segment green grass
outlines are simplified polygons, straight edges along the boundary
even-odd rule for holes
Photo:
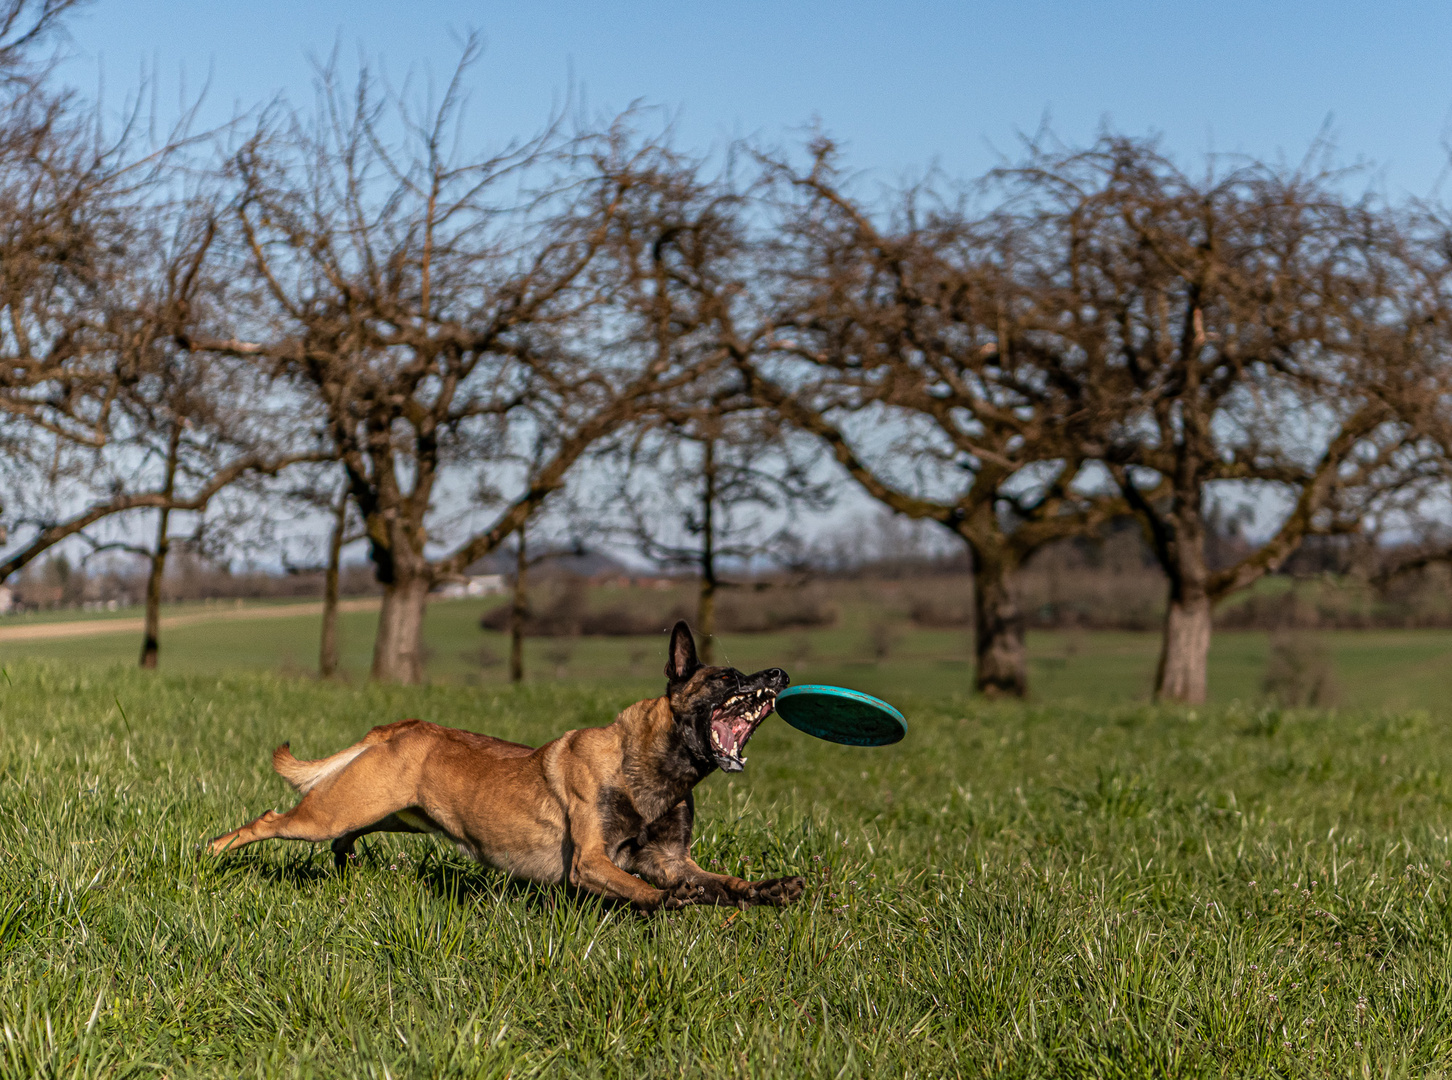
[[[964,693],[972,686],[971,643],[966,631],[916,629],[898,622],[887,659],[873,660],[868,627],[877,614],[867,603],[844,603],[838,626],[807,632],[722,636],[717,658],[749,671],[772,665],[787,666],[795,681],[839,683],[890,697],[902,692],[933,696]],[[1452,702],[1452,632],[1444,630],[1325,631],[1313,636],[1328,652],[1343,708],[1419,709],[1446,715]],[[1030,686],[1036,700],[1115,705],[1147,699],[1160,643],[1156,632],[1030,632]],[[204,622],[163,631],[161,665],[171,673],[216,675],[248,669],[297,676],[316,671],[319,621],[317,615],[250,621]],[[525,664],[531,683],[600,685],[635,695],[654,691],[662,664],[663,638],[528,639]],[[492,601],[456,601],[431,604],[426,625],[427,668],[430,681],[498,689],[507,685],[508,642],[505,635],[479,631],[478,617]],[[1262,697],[1269,635],[1252,631],[1219,631],[1213,638],[1210,660],[1211,703],[1252,702]],[[135,664],[140,635],[121,634],[28,643],[0,641],[0,664],[23,657],[89,664]],[[356,612],[339,616],[344,677],[360,682],[368,672],[376,613]]]
[[[358,871],[339,879],[324,847],[272,843],[220,861],[198,854],[198,841],[290,799],[267,765],[268,750],[287,737],[304,756],[337,750],[372,725],[412,714],[530,742],[607,719],[653,676],[501,687],[353,688],[257,673],[146,677],[129,669],[17,660],[0,683],[0,1076],[691,1076],[1429,1076],[1452,1060],[1452,1001],[1445,992],[1452,946],[1452,735],[1425,711],[1290,712],[1241,705],[1177,711],[1134,704],[989,706],[952,694],[896,689],[912,730],[899,746],[865,751],[819,743],[770,720],[754,740],[744,776],[712,776],[699,790],[698,858],[749,875],[802,872],[810,882],[803,903],[784,911],[687,910],[646,920],[559,891],[515,886],[427,837],[369,838]]]

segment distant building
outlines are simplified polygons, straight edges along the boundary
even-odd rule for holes
[[[16,603],[13,591],[8,586],[0,585],[0,615],[8,614],[15,608]]]
[[[484,597],[503,594],[509,590],[504,574],[498,573],[473,573],[464,575],[461,579],[446,582],[435,590],[435,595],[444,599],[458,599]]]
[[[561,576],[578,578],[598,587],[669,589],[680,583],[678,579],[640,571],[605,552],[565,548],[551,552],[543,552],[531,558],[530,577],[540,579]],[[515,554],[501,548],[477,561],[465,570],[465,575],[499,577],[505,582],[512,582],[515,569]]]

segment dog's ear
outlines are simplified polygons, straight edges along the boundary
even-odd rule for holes
[[[683,620],[676,623],[672,631],[665,673],[669,682],[678,682],[686,680],[696,671],[699,666],[695,644],[687,623]]]

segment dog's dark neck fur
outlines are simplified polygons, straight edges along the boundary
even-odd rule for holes
[[[667,695],[641,703],[639,712],[627,726],[622,765],[632,803],[646,822],[654,820],[684,798],[694,786],[719,767],[712,754],[693,747],[676,719]]]

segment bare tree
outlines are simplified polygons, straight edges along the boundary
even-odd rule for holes
[[[515,574],[511,591],[511,606],[509,623],[511,639],[509,665],[510,681],[516,684],[522,683],[524,678],[523,641],[526,621],[528,617],[528,573],[530,566],[527,548],[528,522],[523,522],[516,532]]]
[[[205,201],[158,202],[133,211],[137,235],[129,250],[129,276],[110,282],[108,329],[118,380],[106,442],[90,454],[82,489],[100,493],[98,500],[69,520],[50,527],[51,536],[75,537],[96,552],[121,549],[145,557],[149,564],[140,666],[155,669],[159,655],[160,607],[175,514],[185,513],[192,521],[191,547],[197,552],[216,545],[217,528],[209,539],[207,515],[234,496],[255,506],[261,492],[240,493],[241,487],[299,464],[324,460],[295,402],[252,365],[221,356],[195,355],[175,345],[175,326],[204,314],[215,298],[215,285],[204,281],[204,269],[216,233]],[[155,541],[147,547],[128,539],[123,521],[120,540],[97,534],[107,525],[114,536],[118,512],[145,508],[157,510]]]
[[[1026,238],[996,216],[980,221],[918,189],[902,195],[885,225],[845,190],[830,141],[815,144],[812,166],[804,173],[776,164],[788,239],[778,267],[783,279],[776,335],[743,361],[755,395],[791,424],[820,438],[865,491],[899,514],[940,523],[970,548],[974,572],[976,687],[985,694],[1023,695],[1028,690],[1024,622],[1013,583],[1016,572],[1032,554],[1055,541],[1089,532],[1124,509],[1121,500],[1097,488],[1088,472],[1100,414],[1079,383],[1055,370],[1064,358],[1045,352],[1023,316],[1025,285],[1017,269]]]
[[[179,412],[166,398],[198,380],[182,370],[168,345],[177,295],[195,274],[197,256],[211,241],[175,203],[192,117],[188,112],[159,144],[148,137],[139,94],[117,130],[107,131],[96,110],[74,96],[48,88],[45,68],[25,67],[20,49],[41,39],[70,3],[0,3],[0,66],[15,77],[0,79],[0,361],[0,468],[8,479],[0,540],[0,581],[53,547],[119,515],[142,509],[203,509],[219,491],[256,468],[279,468],[273,452],[213,461],[212,474],[203,482],[181,460],[199,439],[181,434],[196,408],[195,399]],[[189,482],[182,507],[176,500],[179,468]],[[165,550],[154,567],[159,576]]]
[[[1149,143],[1109,136],[1086,152],[1036,152],[1024,166],[1003,172],[1012,200],[1005,214],[1036,240],[1031,257],[1037,335],[1046,354],[1074,359],[1056,366],[1113,426],[1095,437],[1098,449],[1169,579],[1169,602],[1155,692],[1163,700],[1203,702],[1213,606],[1281,565],[1308,533],[1334,528],[1339,492],[1363,490],[1404,451],[1411,432],[1388,393],[1410,368],[1408,328],[1393,317],[1401,275],[1388,269],[1395,244],[1387,218],[1371,200],[1350,200],[1341,194],[1342,177],[1312,169],[1286,171],[1252,163],[1195,180],[1178,169]],[[1267,540],[1223,566],[1211,563],[1208,521],[1219,499],[1279,500],[1284,509]]]
[[[524,640],[532,614],[529,601],[530,573],[535,567],[559,558],[564,553],[583,555],[585,550],[582,542],[577,541],[572,548],[562,549],[551,547],[531,555],[527,541],[528,534],[535,521],[533,516],[515,530],[514,567],[507,624],[510,636],[509,675],[511,683],[518,684],[523,682],[525,673],[524,658]]]
[[[0,4],[0,73],[12,80],[18,79],[33,83],[46,72],[36,70],[34,60],[35,49],[63,31],[63,16],[85,6],[90,0],[3,0]]]
[[[181,424],[173,424],[168,439],[161,493],[167,502],[158,509],[156,541],[149,559],[150,564],[145,596],[143,641],[139,664],[144,669],[155,669],[158,663],[160,643],[160,611],[162,583],[171,540],[169,531],[171,508],[169,502],[175,495],[175,484],[180,455]]]
[[[643,556],[659,564],[693,572],[699,581],[695,627],[703,663],[713,656],[717,592],[734,584],[725,578],[723,567],[751,568],[761,563],[790,564],[802,556],[797,527],[799,512],[828,508],[831,488],[815,468],[818,456],[798,444],[773,414],[750,405],[750,398],[727,384],[715,394],[694,393],[698,401],[665,408],[633,434],[625,449],[618,501],[627,519],[627,533]]]
[[[349,511],[351,505],[346,485],[332,499],[332,515],[325,572],[319,655],[319,674],[323,679],[334,678],[339,668],[339,651],[337,629],[337,621],[340,593],[341,559],[343,549],[350,539],[361,539],[361,532],[352,538],[348,534]]]
[[[384,596],[373,660],[374,678],[413,682],[422,678],[421,631],[429,589],[498,547],[564,479],[572,464],[598,440],[638,415],[647,400],[689,377],[627,343],[612,344],[606,305],[615,284],[592,272],[608,230],[645,188],[656,148],[634,146],[623,128],[589,140],[561,140],[553,132],[493,156],[466,159],[450,142],[462,100],[462,79],[477,50],[472,43],[437,109],[421,114],[380,88],[366,69],[352,94],[341,88],[334,68],[324,72],[317,114],[269,118],[234,159],[238,196],[228,226],[237,258],[234,274],[251,288],[252,305],[239,326],[180,335],[190,350],[252,359],[285,378],[317,408],[322,431],[347,473]],[[543,441],[551,448],[536,470],[520,467],[520,447]]]
[[[1364,465],[1355,484],[1343,484],[1332,494],[1328,513],[1335,532],[1345,534],[1358,556],[1352,564],[1379,588],[1452,559],[1452,406],[1452,218],[1445,207],[1425,202],[1395,209],[1392,226],[1379,231],[1383,257],[1368,269],[1376,287],[1366,289],[1368,316],[1359,323],[1363,351],[1394,357],[1377,391],[1408,427],[1408,438],[1378,462]]]
[[[46,462],[52,474],[61,472],[71,446],[98,447],[105,442],[112,403],[121,378],[108,317],[109,290],[128,272],[124,253],[136,236],[126,216],[139,186],[129,174],[126,141],[98,146],[92,120],[74,99],[28,84],[0,86],[0,257],[0,306],[6,330],[0,341],[0,461],[11,471],[27,462]],[[0,510],[15,513],[14,499]]]
[[[796,542],[794,513],[828,505],[828,487],[813,471],[818,455],[749,394],[733,360],[752,354],[772,331],[774,315],[762,286],[761,237],[752,220],[759,209],[760,170],[742,168],[739,154],[733,150],[720,170],[681,155],[660,161],[649,177],[650,194],[612,224],[601,266],[617,280],[626,331],[661,363],[702,373],[607,447],[620,479],[611,501],[623,509],[629,537],[649,560],[694,571],[699,580],[696,628],[705,660],[712,656],[717,592],[724,586],[722,566],[788,557]]]
[[[321,573],[323,590],[319,642],[319,678],[330,679],[337,675],[340,663],[338,628],[344,549],[364,538],[350,495],[346,475],[337,483],[338,463],[330,462],[325,467],[295,469],[286,484],[273,487],[274,504],[290,503],[299,508],[303,535],[310,556],[316,555],[321,528],[322,557],[295,558],[287,541],[276,536],[279,515],[274,511],[264,535],[253,538],[251,542],[267,544],[272,553],[280,552],[284,570],[291,575]]]

